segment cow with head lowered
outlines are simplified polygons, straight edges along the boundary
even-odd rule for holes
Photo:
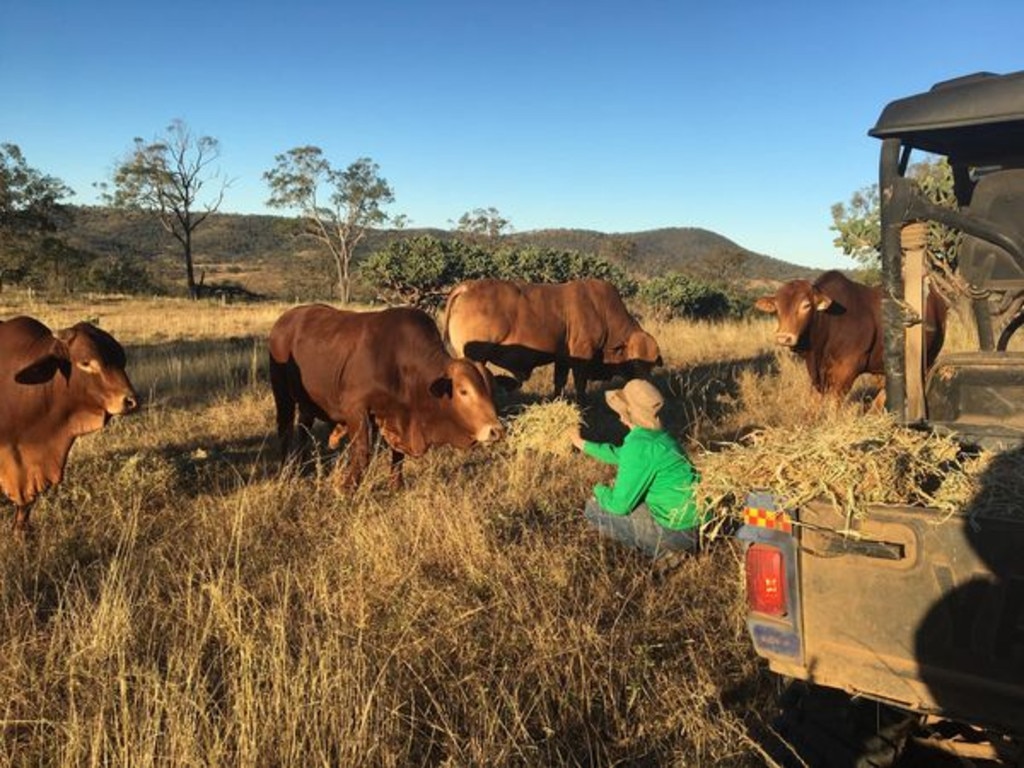
[[[303,305],[288,310],[274,323],[269,336],[270,374],[283,464],[291,458],[296,417],[307,432],[316,419],[336,425],[329,440],[333,448],[346,436],[349,440],[348,469],[340,483],[347,489],[357,486],[369,462],[371,424],[375,424],[391,450],[391,482],[396,487],[402,484],[401,465],[405,455],[420,457],[430,446],[449,445],[465,449],[501,439],[505,435],[493,402],[495,379],[482,364],[452,358],[446,351],[434,320],[421,310],[405,307],[366,312],[344,311],[324,305]]]
[[[841,398],[847,395],[858,376],[864,373],[884,375],[881,305],[882,287],[865,285],[851,280],[838,271],[830,269],[812,283],[803,279],[792,280],[780,286],[773,295],[758,298],[754,307],[777,316],[776,342],[803,357],[813,386],[819,393],[829,393]],[[934,292],[929,291],[925,307],[926,367],[930,367],[941,350],[944,340],[947,311],[945,303]]]
[[[33,317],[22,316],[0,323],[0,489],[15,505],[14,529],[21,533],[29,531],[30,507],[42,491],[61,482],[69,452],[76,438],[102,428],[112,416],[130,413],[138,408],[138,398],[125,372],[126,356],[122,347],[111,335],[88,323],[80,323],[55,333]]]
[[[488,279],[466,281],[455,287],[447,298],[444,319],[444,333],[456,355],[503,367],[521,381],[529,377],[535,367],[554,363],[554,397],[560,396],[572,371],[576,397],[581,400],[591,379],[611,379],[618,374],[627,378],[647,376],[662,361],[657,341],[639,325],[612,284],[601,279],[585,279],[556,284],[530,283]]]

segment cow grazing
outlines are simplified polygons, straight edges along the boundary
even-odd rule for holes
[[[40,493],[61,481],[68,454],[76,438],[102,428],[111,416],[130,413],[138,407],[137,396],[125,372],[126,356],[122,347],[110,334],[84,322],[54,333],[38,320],[23,316],[0,323],[0,488],[16,507],[14,530],[24,533],[29,529],[30,506]]]
[[[274,323],[269,336],[270,371],[283,464],[291,458],[295,418],[308,431],[316,419],[336,424],[329,440],[333,448],[346,436],[350,439],[348,470],[341,482],[350,489],[358,484],[369,462],[371,420],[392,451],[391,478],[394,487],[402,484],[401,464],[405,455],[420,456],[432,445],[452,445],[463,449],[498,440],[505,435],[493,403],[494,378],[481,363],[454,359],[446,352],[435,322],[424,312],[411,308],[394,308],[370,312],[341,311],[325,305],[304,305],[288,310]]]
[[[647,377],[654,366],[662,364],[658,343],[630,314],[614,286],[604,280],[594,279],[577,280],[562,284],[536,284],[487,279],[464,282],[454,288],[447,298],[444,320],[445,336],[457,356],[493,363],[511,372],[521,381],[527,379],[536,367],[554,363],[554,397],[562,395],[571,370],[577,399],[583,398],[590,379],[609,379],[616,375],[631,377]]]
[[[777,315],[776,342],[803,356],[812,384],[818,392],[833,394],[841,398],[847,395],[857,377],[863,373],[884,374],[883,353],[883,328],[881,316],[882,287],[871,287],[852,281],[839,272],[832,270],[822,274],[814,283],[801,279],[789,281],[778,288],[774,295],[760,297],[755,304],[756,309]],[[934,292],[929,291],[925,307],[926,343],[926,366],[930,367],[941,350],[944,339],[947,309],[945,304]]]

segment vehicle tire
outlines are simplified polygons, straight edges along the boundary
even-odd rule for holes
[[[886,768],[893,765],[900,754],[909,734],[919,721],[916,715],[863,698],[853,698],[841,691],[794,681],[783,694],[780,701],[782,711],[773,724],[780,741],[771,752],[774,759],[784,766],[809,766],[813,768]]]

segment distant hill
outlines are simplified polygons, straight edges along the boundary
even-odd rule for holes
[[[699,228],[676,227],[629,233],[604,233],[590,230],[554,229],[519,232],[504,237],[515,242],[556,249],[594,253],[615,262],[641,279],[674,271],[706,279],[752,282],[777,281],[817,275],[818,271],[747,250],[722,235]],[[195,266],[212,274],[233,274],[240,280],[257,272],[292,272],[298,263],[304,268],[316,262],[315,245],[298,235],[298,226],[293,218],[275,216],[220,213],[214,214],[195,232]],[[73,208],[73,221],[66,233],[71,245],[102,255],[133,255],[147,260],[157,270],[173,280],[180,266],[180,250],[176,241],[163,231],[152,214],[89,206]],[[423,235],[448,238],[455,234],[438,228],[371,231],[357,253],[357,260],[387,245],[392,239]],[[276,285],[278,281],[263,279],[263,283]]]
[[[596,253],[618,262],[638,275],[651,276],[676,271],[705,278],[722,279],[724,274],[736,279],[759,280],[786,280],[798,277],[816,276],[820,270],[803,267],[748,250],[722,235],[700,228],[675,227],[637,232],[607,234],[589,230],[557,229],[519,233],[516,237],[540,246]],[[634,246],[631,252],[615,245],[631,242]]]

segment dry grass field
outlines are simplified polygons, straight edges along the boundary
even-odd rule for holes
[[[775,683],[752,653],[744,628],[738,551],[726,536],[668,574],[658,574],[645,559],[598,539],[579,514],[591,486],[609,473],[587,457],[496,446],[469,451],[439,450],[406,464],[407,488],[390,491],[383,451],[356,493],[340,494],[328,477],[336,455],[324,449],[309,473],[279,475],[263,339],[285,305],[240,305],[101,297],[55,302],[5,292],[0,297],[0,318],[28,312],[55,328],[88,318],[115,335],[129,350],[129,374],[144,400],[143,410],[75,443],[64,483],[34,507],[35,537],[26,543],[0,535],[0,765],[29,766],[755,766],[765,764],[757,740],[771,716]],[[662,343],[666,365],[658,381],[669,394],[667,421],[697,461],[755,427],[817,418],[803,367],[772,352],[770,320],[723,325],[676,322],[649,326]],[[500,400],[509,422],[550,389],[550,369],[539,369],[523,391]],[[614,438],[616,424],[595,386],[583,434]]]

